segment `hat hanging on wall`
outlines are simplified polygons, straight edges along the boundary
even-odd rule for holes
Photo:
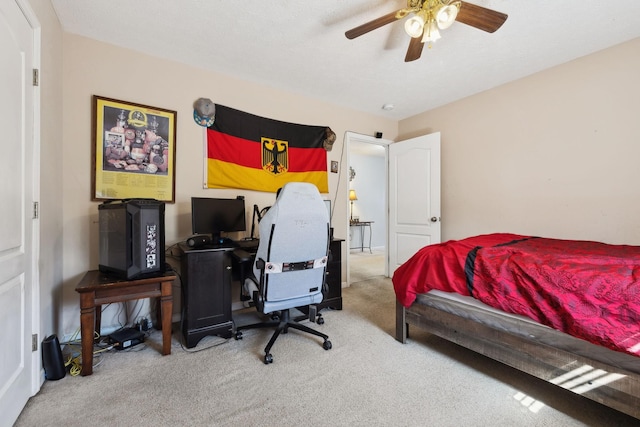
[[[215,105],[210,99],[206,98],[198,98],[194,103],[194,110],[193,114],[194,120],[198,125],[205,127],[209,127],[214,123],[215,119]]]
[[[336,135],[328,126],[325,130],[325,138],[323,141],[323,147],[324,147],[326,151],[331,151],[334,143],[336,139]]]

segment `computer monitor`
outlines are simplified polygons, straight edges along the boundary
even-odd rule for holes
[[[192,197],[192,230],[193,234],[206,234],[211,235],[211,242],[215,244],[223,242],[222,233],[245,231],[246,229],[244,198],[240,197],[233,199],[209,198]]]

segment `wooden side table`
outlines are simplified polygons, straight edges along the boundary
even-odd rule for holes
[[[162,354],[167,355],[171,353],[171,321],[173,300],[172,293],[172,283],[176,276],[170,273],[155,277],[131,280],[118,279],[96,270],[92,270],[87,272],[78,284],[75,289],[80,295],[82,364],[81,376],[92,375],[93,357],[94,331],[100,331],[101,317],[101,306],[105,304],[154,297],[160,298],[161,320],[163,341]]]

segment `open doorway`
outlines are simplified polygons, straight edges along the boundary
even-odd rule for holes
[[[348,187],[347,201],[349,205],[347,209],[349,228],[347,235],[347,278],[349,284],[365,280],[387,274],[387,225],[388,221],[387,196],[387,170],[388,158],[387,147],[391,141],[353,133],[347,133]]]

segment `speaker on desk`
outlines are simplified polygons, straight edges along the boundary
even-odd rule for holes
[[[187,245],[192,248],[200,248],[206,245],[211,243],[209,236],[205,235],[196,235],[189,237],[186,241]]]

